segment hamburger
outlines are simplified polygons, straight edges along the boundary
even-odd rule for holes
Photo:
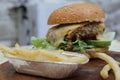
[[[54,46],[60,49],[66,50],[69,51],[80,51],[88,49],[97,48],[103,48],[107,49],[110,44],[110,40],[106,40],[105,37],[107,36],[103,36],[103,33],[106,27],[104,23],[105,19],[105,14],[103,10],[98,6],[94,4],[84,3],[80,3],[82,4],[73,4],[62,7],[53,11],[49,17],[48,22],[49,25],[56,25],[49,29],[49,30],[46,36],[47,40]],[[114,33],[109,33],[111,34],[106,34],[109,35],[114,35]]]
[[[40,39],[33,37],[31,38],[32,40],[33,45],[38,48],[41,47],[39,48],[49,49],[49,51],[54,50],[62,49],[64,51],[62,54],[69,52],[73,54],[75,53],[79,53],[81,56],[81,53],[87,57],[90,58],[97,58],[101,59],[107,63],[107,65],[105,65],[100,73],[101,77],[105,79],[106,79],[109,77],[108,72],[112,69],[114,73],[115,77],[115,80],[120,80],[120,72],[119,63],[110,56],[103,52],[107,52],[112,40],[114,39],[115,33],[113,32],[104,33],[104,31],[106,27],[104,23],[105,21],[105,14],[103,10],[98,6],[94,4],[83,3],[81,4],[73,4],[62,7],[52,12],[48,19],[48,24],[51,25],[55,25],[47,31],[46,39]],[[82,56],[80,62],[83,59],[85,58],[83,57]]]
[[[105,73],[109,73],[108,72],[111,68],[113,71],[115,76],[115,80],[120,80],[120,75],[119,66],[118,62],[104,52],[107,52],[112,40],[114,39],[115,33],[113,32],[104,33],[104,31],[106,27],[104,23],[105,21],[105,14],[103,10],[98,6],[94,4],[83,3],[81,4],[73,4],[62,7],[53,11],[49,17],[48,22],[49,25],[56,25],[49,29],[49,30],[46,36],[47,40],[51,43],[50,44],[59,49],[62,49],[66,51],[81,53],[86,55],[90,57],[91,58],[98,58],[104,60],[104,61],[109,64],[107,66],[106,64],[100,74],[102,78],[106,79],[108,78],[108,74],[105,75]],[[106,71],[106,65],[107,67],[107,69],[108,71]],[[109,66],[109,69],[108,68]]]

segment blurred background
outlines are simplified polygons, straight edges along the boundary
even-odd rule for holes
[[[106,13],[106,22],[105,22],[107,27],[106,31],[115,31],[117,34],[116,39],[120,40],[120,0],[112,0],[108,1],[104,0],[0,0],[0,43],[10,46],[12,46],[16,43],[18,43],[21,45],[29,45],[30,43],[30,38],[31,36],[35,36],[41,38],[45,38],[45,35],[50,27],[47,25],[47,21],[48,17],[52,11],[64,5],[75,3],[82,3],[86,2],[90,3],[94,3],[102,7]]]

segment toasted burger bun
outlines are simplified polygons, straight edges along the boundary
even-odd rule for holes
[[[104,12],[101,8],[94,4],[82,3],[80,4],[73,4],[62,7],[56,10],[49,16],[48,23],[49,25],[56,24],[63,24],[76,23],[87,22],[85,21],[94,22],[104,22],[105,20],[105,16]]]

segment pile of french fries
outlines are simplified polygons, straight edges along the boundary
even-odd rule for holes
[[[17,44],[14,46],[16,47],[10,48],[3,45],[0,45],[0,49],[4,54],[8,56],[12,56],[25,59],[32,60],[46,61],[61,62],[77,63],[80,63],[78,64],[83,63],[89,61],[89,59],[86,55],[82,54],[81,55],[79,54],[81,56],[72,56],[68,55],[70,56],[63,54],[61,54],[65,51],[61,50],[52,51],[39,48],[37,49],[31,49],[26,47],[26,48],[21,47]]]
[[[17,44],[16,43],[15,47],[11,48],[3,45],[0,45],[0,49],[4,55],[17,57],[20,58],[31,60],[45,61],[60,62],[76,63],[79,63],[77,64],[88,62],[90,57],[87,56],[83,54],[79,54],[79,56],[75,56],[67,54],[66,52],[62,50],[58,50],[52,51],[39,48],[37,49],[31,49],[26,47],[26,48],[21,47]],[[105,79],[107,79],[109,77],[108,72],[112,69],[115,75],[115,80],[120,80],[120,70],[119,63],[116,61],[111,57],[104,53],[100,53],[96,52],[98,53],[94,53],[90,54],[92,55],[92,57],[101,59],[107,62],[108,64],[104,66],[100,73],[101,77]]]

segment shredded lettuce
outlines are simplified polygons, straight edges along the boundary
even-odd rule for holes
[[[87,42],[78,40],[74,41],[62,41],[57,48],[50,44],[50,42],[46,39],[40,39],[35,37],[31,37],[31,43],[35,46],[33,47],[39,48],[40,48],[40,47],[45,49],[52,50],[60,49],[67,50],[70,44],[71,46],[72,44],[72,48],[73,47],[71,51],[81,51],[87,49],[95,48],[98,46],[94,46],[98,44],[99,44],[104,47],[104,45],[99,42],[94,43],[94,45],[92,44],[88,44]],[[109,33],[104,33],[103,36],[104,40],[102,41],[112,41],[113,40],[115,36],[115,32],[107,32]],[[108,46],[108,43],[107,44]]]
[[[82,50],[94,48],[95,47],[91,45],[87,45],[85,42],[78,40],[77,40],[73,42],[63,41],[60,43],[59,48],[62,49],[67,50],[67,46],[69,45],[70,42],[73,46],[73,50],[71,51],[82,51]]]
[[[67,50],[68,41],[61,41],[58,47],[60,49]]]
[[[57,48],[51,45],[48,40],[44,39],[40,39],[35,37],[31,37],[31,43],[32,43],[34,47],[38,48],[42,48],[50,50],[56,50]]]
[[[90,45],[86,45],[88,44],[84,42],[79,40],[77,40],[74,42],[73,43],[74,46],[73,51],[81,51],[82,50],[94,48],[94,46]]]

